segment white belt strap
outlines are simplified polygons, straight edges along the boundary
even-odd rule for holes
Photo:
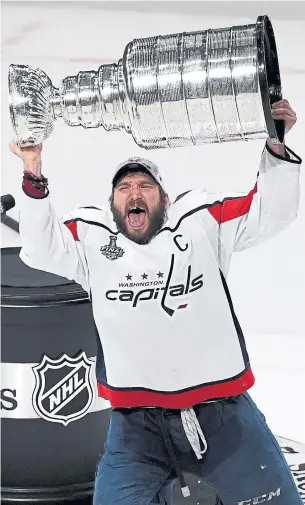
[[[207,443],[205,437],[203,433],[196,415],[193,408],[186,408],[181,410],[181,416],[183,427],[190,444],[194,451],[196,455],[197,459],[202,459],[202,454],[206,453],[207,447]],[[203,444],[203,448],[201,448],[201,444]]]

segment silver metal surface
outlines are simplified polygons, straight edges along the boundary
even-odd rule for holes
[[[145,149],[196,145],[271,137],[275,143],[280,141],[280,128],[276,127],[271,115],[271,104],[281,97],[281,87],[274,36],[270,20],[266,16],[258,18],[256,24],[147,38],[134,40],[127,45],[123,57],[117,64],[103,65],[96,71],[83,71],[62,80],[58,89],[54,88],[50,80],[42,70],[20,65],[11,65],[9,72],[10,108],[12,122],[18,145],[23,146],[34,145],[42,142],[51,134],[55,120],[61,117],[67,125],[88,128],[102,127],[108,130],[124,130],[132,135],[137,144]]]

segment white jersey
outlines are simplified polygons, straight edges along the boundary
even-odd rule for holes
[[[272,155],[266,148],[263,153],[256,186],[249,194],[226,197],[201,190],[189,191],[169,207],[167,222],[148,245],[138,245],[117,231],[110,208],[106,207],[79,208],[60,221],[55,215],[49,198],[35,199],[24,195],[20,224],[22,244],[21,258],[27,265],[74,280],[90,293],[99,341],[97,356],[97,377],[99,394],[110,401],[112,405],[121,407],[156,406],[171,408],[185,408],[206,400],[239,394],[250,388],[254,383],[243,335],[232,305],[226,281],[232,251],[240,251],[276,234],[294,220],[297,214],[299,195],[298,175],[301,160],[290,151],[290,160]]]

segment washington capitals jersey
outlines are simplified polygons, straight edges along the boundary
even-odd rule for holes
[[[56,217],[49,196],[42,199],[34,199],[24,195],[20,224],[22,244],[21,259],[29,266],[62,276],[80,283],[90,294],[98,337],[97,361],[96,368],[99,394],[117,407],[158,406],[172,408],[185,408],[206,400],[240,394],[250,388],[254,382],[244,337],[235,312],[226,281],[231,256],[234,251],[241,251],[278,233],[296,218],[299,199],[299,168],[301,160],[289,149],[290,159],[276,156],[264,149],[255,187],[247,194],[230,196],[212,193],[202,190],[187,191],[169,207],[167,219],[162,228],[148,244],[140,245],[130,240],[117,230],[109,207],[94,207],[78,209],[61,220]]]

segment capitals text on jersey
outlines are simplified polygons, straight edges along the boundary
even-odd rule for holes
[[[138,290],[134,289],[109,290],[104,294],[109,301],[132,302],[132,307],[137,307],[140,302],[159,299],[160,292],[162,292],[161,305],[162,309],[169,315],[172,316],[175,311],[166,306],[166,300],[167,296],[175,297],[184,296],[197,290],[203,288],[202,274],[192,278],[192,269],[191,265],[188,266],[186,279],[185,282],[178,284],[170,284],[174,265],[174,255],[172,255],[170,267],[165,286]],[[188,304],[178,305],[178,308],[185,308]]]

